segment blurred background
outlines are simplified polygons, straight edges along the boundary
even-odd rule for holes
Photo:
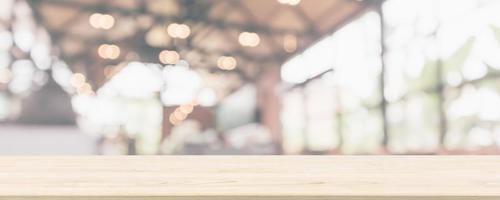
[[[199,154],[500,154],[500,1],[493,0],[2,0],[0,8],[0,155],[77,155],[100,154],[104,155]]]

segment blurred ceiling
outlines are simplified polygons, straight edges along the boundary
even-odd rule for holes
[[[254,81],[265,68],[280,66],[286,59],[342,26],[371,6],[376,1],[334,0],[302,0],[299,4],[294,6],[280,3],[274,0],[156,0],[28,0],[29,4],[33,7],[38,20],[49,32],[60,57],[67,62],[73,71],[85,73],[97,89],[110,78],[105,73],[105,67],[116,65],[128,60],[138,60],[159,63],[158,54],[163,50],[174,50],[179,52],[181,59],[187,60],[192,68],[203,70],[209,73],[235,73],[239,82]],[[110,14],[117,20],[110,30],[94,29],[89,22],[89,17],[95,12]],[[191,33],[187,39],[174,39],[168,36],[166,26],[172,23],[183,23],[190,27]],[[101,59],[98,55],[97,50],[100,44],[117,44],[121,50],[119,58],[114,60]],[[258,33],[261,42],[255,47],[243,47],[238,41],[239,34],[246,31]],[[222,71],[216,67],[218,58],[225,55],[234,56],[238,62],[238,67],[231,71]],[[285,35],[292,35],[297,38],[296,48],[288,52],[283,49]]]

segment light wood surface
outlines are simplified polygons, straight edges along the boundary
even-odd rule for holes
[[[321,199],[342,200],[411,200],[415,199],[500,200],[500,157],[484,156],[303,156],[160,156],[102,157],[0,157],[0,200],[15,199],[100,199],[109,200],[130,199],[215,200],[236,200],[240,199],[257,200],[266,199],[317,200]]]

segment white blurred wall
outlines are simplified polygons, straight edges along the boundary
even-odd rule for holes
[[[87,155],[96,153],[96,140],[93,138],[80,132],[77,127],[67,126],[29,126],[7,125],[0,125],[0,155]]]

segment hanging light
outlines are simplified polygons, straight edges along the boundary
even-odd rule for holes
[[[235,58],[230,56],[220,56],[217,61],[217,65],[220,69],[225,70],[232,70],[236,68],[237,62]]]
[[[168,64],[172,65],[177,63],[179,61],[180,57],[180,55],[175,51],[164,50],[160,52],[159,57],[160,62],[164,64]]]
[[[189,26],[185,25],[186,24],[182,24],[177,27],[179,27],[179,31],[178,31],[177,35],[179,38],[184,39],[188,37],[189,36],[191,32]]]
[[[190,34],[191,33],[189,25],[183,24],[171,23],[173,24],[168,25],[167,29],[167,33],[173,38],[178,38],[183,39],[187,38]]]
[[[106,30],[110,29],[114,26],[115,22],[115,20],[113,16],[106,14],[104,15],[102,15],[101,20],[101,28]]]
[[[101,58],[108,59],[116,59],[119,57],[120,53],[120,49],[118,46],[111,44],[103,44],[98,47],[98,54]]]
[[[92,27],[98,29],[102,29],[106,30],[110,29],[114,26],[115,22],[115,18],[109,14],[95,13],[89,17],[89,22]]]
[[[243,46],[251,47],[255,47],[259,45],[260,41],[260,38],[258,34],[253,32],[242,32],[241,34],[240,32],[238,39],[239,43]]]

